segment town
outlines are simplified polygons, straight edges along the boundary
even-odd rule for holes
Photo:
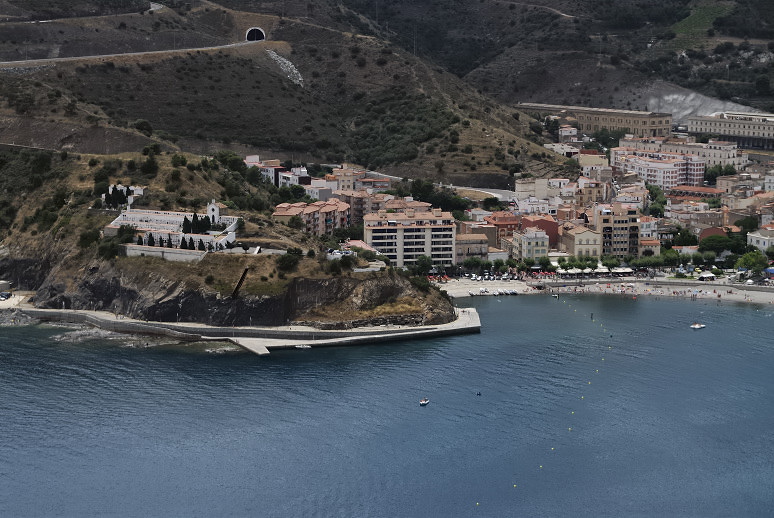
[[[544,125],[557,128],[557,142],[543,145],[547,151],[564,156],[579,172],[574,178],[537,178],[526,175],[515,178],[512,191],[484,192],[488,208],[474,207],[456,213],[409,196],[398,196],[393,189],[400,179],[347,164],[329,164],[322,175],[311,175],[305,166],[285,167],[280,160],[246,156],[243,164],[260,175],[269,185],[296,189],[313,202],[277,203],[271,219],[315,236],[331,235],[339,229],[363,226],[358,248],[379,256],[386,265],[451,275],[469,271],[502,274],[515,268],[567,272],[590,270],[599,273],[621,266],[643,269],[669,267],[692,277],[696,269],[703,281],[740,266],[764,277],[772,276],[766,261],[774,256],[774,163],[749,157],[758,149],[774,148],[774,115],[728,113],[690,119],[687,127],[673,126],[671,114],[524,103]],[[197,261],[205,254],[234,248],[240,219],[227,214],[227,207],[213,199],[202,214],[132,208],[132,201],[143,194],[143,187],[110,186],[109,195],[123,203],[124,210],[103,232],[113,236],[123,224],[133,228],[138,237],[124,247],[128,256],[156,256],[179,261]],[[603,130],[622,133],[617,146],[606,149],[588,135]]]

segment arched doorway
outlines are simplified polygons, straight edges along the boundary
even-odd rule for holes
[[[261,28],[257,27],[253,27],[247,30],[246,37],[246,41],[261,41],[266,39],[265,32]]]

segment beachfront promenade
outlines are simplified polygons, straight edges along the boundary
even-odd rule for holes
[[[745,302],[763,304],[774,304],[774,287],[750,286],[744,284],[728,283],[726,279],[709,282],[703,282],[695,280],[658,277],[653,279],[647,279],[631,277],[587,279],[561,279],[549,280],[541,279],[498,281],[473,281],[469,279],[454,279],[441,283],[433,283],[440,289],[444,290],[451,296],[455,298],[498,295],[500,291],[513,291],[519,295],[529,295],[574,293],[603,294],[618,295],[622,294],[707,299],[732,302]],[[482,294],[481,289],[489,290]]]
[[[222,327],[196,323],[149,322],[128,318],[105,311],[38,309],[19,300],[15,307],[30,317],[40,320],[85,324],[120,333],[169,336],[183,341],[205,341],[209,340],[228,341],[259,355],[268,355],[272,349],[287,349],[299,346],[320,347],[379,343],[400,340],[406,340],[480,332],[480,320],[475,308],[456,308],[457,317],[455,321],[445,324],[412,327],[408,326],[391,326],[363,327],[339,330],[321,330],[307,326],[293,325],[273,327],[246,326],[242,327]]]

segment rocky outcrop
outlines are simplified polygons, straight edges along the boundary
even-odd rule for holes
[[[294,278],[284,293],[272,296],[226,296],[202,287],[188,287],[184,281],[167,279],[151,274],[119,270],[112,263],[96,260],[79,270],[76,278],[55,270],[41,283],[33,299],[36,307],[56,309],[86,309],[111,311],[142,320],[170,322],[197,322],[220,326],[283,325],[300,318],[308,322],[310,311],[332,308],[318,324],[322,327],[354,327],[388,322],[402,325],[439,324],[452,321],[455,317],[452,305],[437,292],[421,293],[406,278],[394,273],[375,272],[362,277],[338,277],[318,279]],[[368,312],[401,299],[413,300],[412,309],[401,315],[384,315],[375,310],[373,316]]]

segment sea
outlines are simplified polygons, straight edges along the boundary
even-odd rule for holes
[[[481,334],[371,345],[279,351],[261,358],[226,344],[178,344],[52,325],[0,328],[0,516],[133,517],[485,517],[774,516],[774,306],[638,296],[564,294],[559,296],[475,297],[456,301],[480,311]],[[705,329],[690,329],[693,322],[705,323]]]

